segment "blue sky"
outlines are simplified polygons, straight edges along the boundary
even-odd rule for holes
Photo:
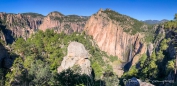
[[[122,14],[124,14],[137,19],[140,20],[149,20],[147,19],[158,20],[167,19],[171,20],[174,18],[174,14],[177,13],[177,0],[0,0],[0,12],[15,13],[34,12],[46,15],[50,12],[54,11],[58,11],[66,15],[73,14],[81,15],[86,16],[90,16],[95,13],[101,8],[105,9],[108,8],[109,8],[118,12]]]

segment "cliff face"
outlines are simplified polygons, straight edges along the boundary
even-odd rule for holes
[[[64,15],[58,12],[50,12],[46,17],[42,15],[36,13],[32,13],[14,14],[4,13],[0,13],[0,23],[4,26],[3,29],[6,29],[5,35],[7,34],[13,36],[14,38],[23,37],[24,39],[28,38],[31,34],[38,30],[42,30],[45,31],[47,29],[54,29],[54,31],[59,33],[63,31],[66,33],[79,32],[83,31],[85,24],[88,18],[89,17],[84,17],[73,15],[68,16],[64,16]],[[10,37],[6,37],[7,39]]]
[[[124,31],[124,27],[131,27],[129,26],[123,26],[120,24],[121,22],[110,19],[106,13],[104,11],[100,10],[97,14],[95,14],[92,16],[90,18],[87,22],[85,26],[85,30],[87,34],[93,36],[93,38],[96,42],[100,49],[108,53],[108,54],[118,56],[119,59],[123,61],[127,61],[133,59],[128,57],[133,57],[138,54],[140,53],[142,54],[146,52],[146,44],[143,43],[142,40],[144,36],[140,33],[136,33],[135,35],[131,35],[128,33]],[[131,56],[130,55],[131,53]]]
[[[6,28],[9,30],[11,30],[5,34],[10,34],[15,37],[21,37],[25,38],[29,37],[31,33],[32,33],[38,28],[41,23],[43,18],[41,16],[33,17],[30,15],[18,14],[14,14],[0,13],[0,20],[5,27],[4,26],[4,30]]]
[[[56,33],[57,32],[59,33],[63,31],[66,33],[79,32],[83,31],[83,29],[88,18],[77,16],[75,15],[65,16],[58,12],[52,12],[48,14],[47,17],[44,18],[43,22],[40,26],[39,29],[43,30],[44,31],[47,29],[54,29]]]

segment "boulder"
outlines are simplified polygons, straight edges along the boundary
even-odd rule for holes
[[[89,58],[88,60],[89,56],[88,58],[88,53],[85,48],[83,44],[76,42],[71,42],[68,47],[67,49],[68,51],[66,56],[64,57],[60,67],[58,67],[58,73],[62,72],[62,71],[67,69],[70,68],[74,67],[76,65],[80,67],[80,73],[83,74],[91,75],[91,68],[92,70],[91,66]]]
[[[126,85],[124,86],[155,86],[151,84],[146,82],[142,82],[142,81],[134,77],[128,80],[124,80],[125,83],[126,81]]]
[[[150,56],[151,56],[154,48],[152,43],[151,42],[148,46],[147,51],[147,55]]]

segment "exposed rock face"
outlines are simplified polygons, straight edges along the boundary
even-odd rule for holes
[[[151,56],[154,48],[152,43],[151,42],[148,46],[147,51],[148,49],[147,54],[149,56]]]
[[[1,40],[5,41],[5,37],[4,34],[0,28],[0,40]]]
[[[134,35],[131,35],[125,32],[124,32],[123,28],[124,29],[119,23],[119,22],[112,20],[108,17],[108,15],[101,10],[98,13],[90,17],[90,18],[87,22],[85,26],[85,30],[87,34],[93,36],[93,38],[96,42],[100,49],[106,52],[111,55],[116,55],[120,59],[127,62],[129,60],[133,58],[128,58],[130,50],[131,45],[132,46],[134,50],[132,52],[132,57],[141,52],[141,53],[145,53],[146,51],[146,50],[142,52],[142,48],[143,42],[142,44],[141,40],[144,36],[142,34],[138,33]],[[146,46],[145,44],[144,46]]]
[[[81,68],[80,73],[83,74],[91,75],[91,67],[90,62],[88,58],[89,58],[88,56],[88,52],[86,51],[84,46],[83,45],[83,44],[76,42],[71,42],[69,45],[67,50],[68,50],[67,56],[64,57],[60,67],[58,69],[58,73],[60,73],[60,72],[69,68],[71,68],[76,65],[77,65]]]
[[[156,39],[154,43],[154,46],[156,50],[156,52],[159,51],[160,42],[165,38],[165,33],[164,26],[157,25],[153,28],[157,31],[155,32],[156,34],[155,40]]]
[[[14,36],[15,37],[21,37],[25,38],[29,37],[31,33],[32,33],[38,28],[41,23],[43,18],[41,17],[34,17],[36,18],[29,16],[31,15],[16,14],[10,14],[4,13],[0,13],[0,19],[2,22],[6,27],[3,27],[8,29],[11,31],[5,34],[10,34]]]
[[[145,43],[140,46],[142,46],[140,50],[139,49],[139,53],[134,56],[132,61],[132,65],[136,65],[139,61],[139,60],[142,56],[143,53],[144,55],[147,50],[147,47]]]
[[[64,31],[66,33],[79,32],[83,31],[83,29],[88,18],[78,16],[74,15],[69,16],[65,16],[58,12],[51,12],[51,13],[47,15],[48,16],[44,18],[43,22],[40,26],[39,29],[43,30],[44,32],[47,28],[48,29],[52,28],[53,29],[57,32],[60,33],[62,31]]]
[[[88,17],[77,16],[75,15],[65,16],[62,14],[58,12],[50,12],[46,17],[35,13],[30,13],[16,14],[0,13],[0,23],[2,23],[4,27],[3,28],[8,30],[5,34],[11,35],[16,38],[21,37],[25,38],[24,39],[28,38],[31,34],[38,30],[42,30],[45,31],[47,29],[54,29],[54,31],[59,33],[63,31],[66,33],[79,32],[83,31],[85,24],[88,18]],[[10,37],[6,37],[6,39],[8,38]]]

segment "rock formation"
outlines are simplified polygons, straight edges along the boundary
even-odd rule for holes
[[[140,33],[136,33],[135,35],[132,35],[124,31],[125,27],[131,27],[127,25],[122,26],[120,23],[120,22],[110,19],[106,13],[104,11],[100,10],[97,14],[95,14],[92,16],[90,18],[87,22],[84,29],[88,35],[94,36],[93,37],[93,38],[101,50],[106,52],[110,55],[118,56],[119,59],[126,62],[133,58],[128,58],[129,54],[131,48],[129,47],[132,47],[132,57],[133,57],[141,52],[142,53],[146,53],[146,48],[144,48],[142,47],[147,45],[143,44],[142,40],[144,36],[144,35]],[[130,20],[129,18],[126,19]]]
[[[81,68],[80,73],[83,74],[91,75],[91,66],[89,58],[88,60],[89,56],[88,58],[88,53],[85,48],[83,44],[76,42],[71,42],[68,47],[67,49],[68,51],[67,56],[64,57],[60,67],[58,69],[58,73],[63,72],[61,71],[65,70],[69,68],[72,68],[74,66],[79,66]]]
[[[128,80],[124,80],[125,83],[126,81],[126,85],[124,86],[155,86],[151,84],[146,82],[142,82],[142,81],[134,77]]]
[[[64,31],[66,33],[79,32],[83,31],[83,29],[87,20],[87,18],[74,15],[66,16],[65,16],[62,14],[58,12],[53,12],[49,13],[44,19],[43,22],[40,26],[39,29],[43,30],[44,31],[47,29],[51,29],[51,28],[55,30],[56,32],[61,33],[59,32]]]
[[[148,46],[147,51],[147,55],[150,56],[151,56],[154,48],[152,43],[151,42]]]
[[[40,16],[34,17],[36,18],[29,16],[31,15],[16,14],[10,14],[4,13],[0,13],[0,20],[4,25],[5,26],[4,29],[6,28],[11,31],[10,32],[5,34],[9,34],[13,35],[16,39],[16,37],[21,37],[25,38],[29,37],[31,33],[35,33],[33,32],[38,28],[41,23],[43,18]]]
[[[53,12],[49,13],[46,17],[40,14],[34,13],[28,13],[16,14],[4,13],[0,13],[0,24],[1,22],[4,26],[3,28],[8,30],[10,30],[5,33],[11,35],[15,38],[22,37],[25,39],[29,37],[32,33],[35,33],[35,31],[40,30],[46,31],[44,30],[49,29],[54,29],[54,31],[59,33],[63,31],[66,33],[79,32],[83,31],[85,24],[88,18],[89,17],[78,16],[74,15],[64,16],[64,15],[60,13],[55,11],[56,12]]]

